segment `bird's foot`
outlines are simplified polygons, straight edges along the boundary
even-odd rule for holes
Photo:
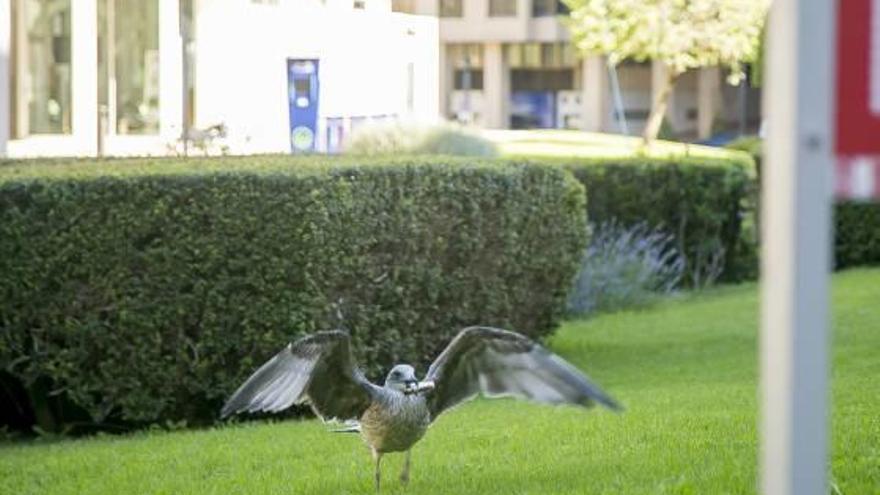
[[[410,478],[408,473],[402,473],[400,476],[400,481],[403,486],[406,486],[409,482]]]

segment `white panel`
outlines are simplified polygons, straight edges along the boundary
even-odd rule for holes
[[[159,0],[159,100],[160,134],[167,142],[179,139],[182,128],[183,96],[182,39],[180,34],[179,15],[179,0]]]
[[[71,2],[71,23],[72,111],[73,138],[76,143],[77,155],[96,155],[98,134],[98,96],[97,25],[97,0],[77,0]]]
[[[6,156],[7,150],[7,145],[10,135],[11,100],[10,97],[10,70],[11,26],[11,7],[10,0],[0,0],[0,157]]]

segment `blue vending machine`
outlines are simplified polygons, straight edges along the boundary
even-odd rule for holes
[[[319,84],[318,73],[319,61],[315,59],[287,59],[290,135],[291,153],[311,153],[317,151]]]
[[[549,128],[556,128],[556,97],[553,91],[513,91],[511,97],[511,128],[516,129]]]

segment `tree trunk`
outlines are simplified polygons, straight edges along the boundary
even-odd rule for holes
[[[643,138],[646,145],[656,139],[658,135],[664,119],[668,106],[668,100],[679,74],[670,70],[667,70],[666,78],[664,78],[662,86],[658,92],[656,99],[652,102],[652,106],[643,134]]]

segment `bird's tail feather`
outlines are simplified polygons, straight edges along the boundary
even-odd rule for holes
[[[331,430],[331,432],[338,433],[360,433],[361,429],[360,424],[350,424],[342,428],[336,429]]]

